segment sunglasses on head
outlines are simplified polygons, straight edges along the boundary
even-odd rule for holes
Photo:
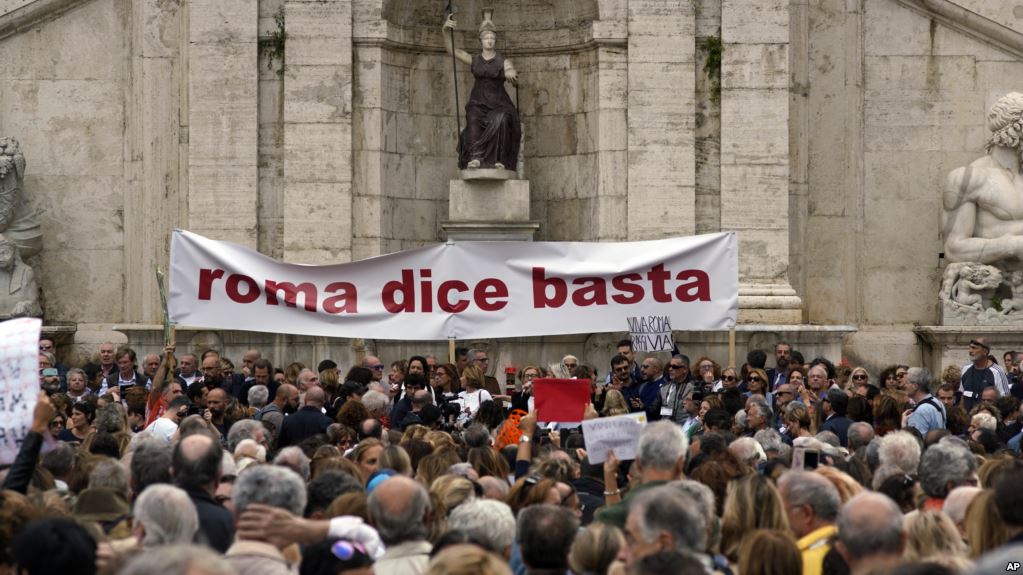
[[[337,558],[343,561],[348,561],[352,559],[357,551],[364,555],[368,555],[367,551],[361,543],[355,542],[351,542],[344,540],[339,540],[331,546],[331,553]]]

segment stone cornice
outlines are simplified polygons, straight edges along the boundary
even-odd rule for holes
[[[49,20],[56,18],[75,6],[86,3],[92,0],[35,0],[1,15],[0,16],[0,40]]]
[[[904,6],[979,41],[990,45],[998,49],[1023,59],[1023,34],[1006,27],[984,16],[969,10],[949,0],[894,0]]]

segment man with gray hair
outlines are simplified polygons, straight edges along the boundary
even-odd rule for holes
[[[507,561],[510,557],[516,530],[516,520],[509,506],[503,502],[487,499],[473,499],[458,506],[452,511],[448,519],[448,530],[462,530],[483,544],[491,551],[501,556]]]
[[[966,444],[960,439],[950,436],[943,439],[926,450],[920,461],[919,472],[921,487],[928,498],[924,504],[923,510],[941,511],[945,499],[950,491],[964,485],[977,486],[978,482],[976,459]]]
[[[199,527],[197,513],[187,493],[181,489],[168,484],[156,484],[148,487],[138,496],[133,507],[134,527],[141,532],[140,543],[143,547],[152,547],[162,545],[187,544],[192,542]]]
[[[627,496],[620,503],[601,509],[595,516],[596,520],[624,529],[630,500],[645,490],[654,488],[682,477],[689,445],[688,439],[679,426],[667,419],[648,424],[641,433],[635,463],[635,468],[642,478],[641,484],[631,490]],[[616,486],[607,484],[608,493],[620,493]]]
[[[746,406],[746,419],[747,429],[745,435],[752,438],[758,431],[770,428],[773,414],[771,409],[766,400],[763,396],[756,394],[749,397]]]
[[[289,468],[301,477],[305,481],[309,480],[311,462],[310,458],[297,446],[291,446],[280,450],[274,458],[272,464]]]
[[[251,439],[257,443],[269,449],[266,433],[266,429],[261,422],[250,419],[242,419],[233,424],[227,434],[228,449],[229,453],[234,454],[236,448],[241,441],[247,439]]]
[[[294,515],[301,515],[305,509],[307,496],[304,482],[297,474],[285,467],[260,465],[251,467],[241,474],[235,483],[232,495],[235,508],[236,521],[251,504],[260,504],[283,509]],[[239,533],[236,540],[227,551],[225,555],[227,559],[240,575],[287,575],[291,573],[288,563],[279,548],[265,540],[247,539],[244,533]]]
[[[263,385],[254,385],[249,388],[247,395],[248,405],[252,408],[259,410],[265,407],[269,400],[269,391],[267,386]]]
[[[906,536],[903,527],[903,514],[895,502],[885,495],[874,492],[864,492],[850,499],[843,507],[837,521],[838,537],[836,548],[848,564],[853,575],[876,572],[895,566],[901,562],[906,540]]]
[[[377,575],[420,575],[426,572],[432,547],[428,540],[427,520],[431,509],[429,495],[422,485],[408,477],[394,476],[379,484],[370,494],[368,500],[368,516],[386,547],[386,551],[373,567]]]
[[[927,369],[914,367],[907,370],[907,376],[903,381],[901,388],[914,403],[914,407],[906,411],[903,415],[903,427],[909,426],[918,430],[923,438],[932,430],[937,429],[945,429],[947,418],[944,405],[931,395],[930,389],[933,381],[931,374]]]
[[[709,568],[711,564],[709,557],[704,553],[707,537],[705,518],[697,512],[698,504],[673,485],[662,485],[644,492],[632,499],[626,522],[625,532],[628,543],[626,561],[627,565],[631,565],[645,556],[664,551],[677,551],[694,554]]]
[[[792,532],[798,540],[797,545],[801,553],[805,572],[821,572],[824,558],[830,549],[830,540],[836,533],[835,522],[841,507],[840,496],[835,486],[823,476],[813,472],[793,470],[782,475],[778,482],[778,490],[783,502]]]

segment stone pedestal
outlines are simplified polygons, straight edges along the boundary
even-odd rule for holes
[[[923,345],[924,364],[939,378],[943,368],[950,365],[961,366],[969,362],[968,349],[970,340],[979,337],[984,337],[991,346],[991,352],[1001,364],[1003,352],[1011,350],[1019,350],[1023,336],[1019,327],[1005,326],[918,326],[913,330]]]
[[[515,174],[507,170],[474,170],[462,172],[465,179],[449,181],[449,219],[440,223],[450,241],[532,241],[539,224],[538,220],[530,220],[530,193],[528,180],[508,179]]]

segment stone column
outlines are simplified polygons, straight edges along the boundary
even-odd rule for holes
[[[283,257],[286,261],[310,264],[325,264],[352,261],[352,2],[345,0],[285,0],[285,22],[288,35],[285,43]]]
[[[124,226],[125,283],[124,288],[124,322],[158,324],[162,319],[154,270],[157,263],[166,270],[168,266],[170,233],[178,224],[180,196],[179,111],[182,102],[180,46],[182,30],[180,4],[151,0],[130,3],[131,58],[128,105],[126,109],[126,169],[128,184],[125,189]]]
[[[789,0],[723,0],[722,5],[721,176],[721,230],[736,230],[739,239],[740,321],[767,323],[798,323],[802,320],[801,302],[789,283],[789,263]]]
[[[183,224],[193,231],[216,239],[236,242],[254,248],[257,241],[258,113],[258,4],[256,0],[192,0],[189,4],[188,22],[188,90],[187,114],[189,121],[188,174],[188,219]]]
[[[629,241],[693,234],[695,230],[695,158],[694,135],[695,120],[695,14],[693,2],[677,0],[631,0],[628,5],[628,197],[627,216]]]

